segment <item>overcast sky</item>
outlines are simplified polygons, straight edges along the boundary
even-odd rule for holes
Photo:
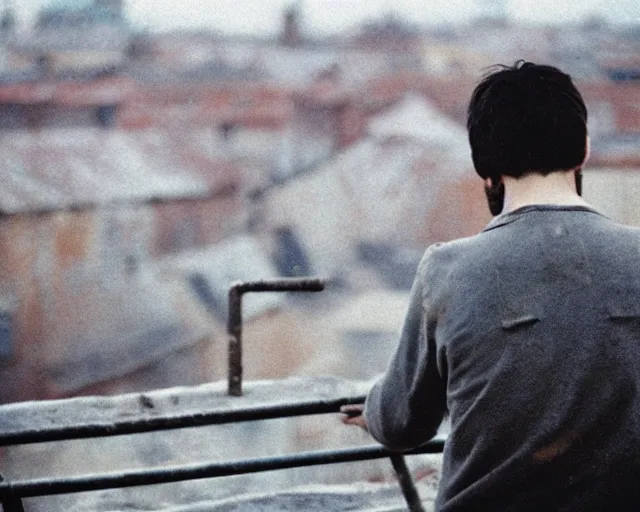
[[[592,15],[600,15],[618,22],[640,22],[640,0],[573,0],[569,2],[558,0],[298,0],[303,16],[304,27],[311,32],[335,32],[354,25],[365,19],[393,12],[420,23],[451,21],[463,21],[476,16],[482,5],[498,5],[503,1],[506,13],[513,19],[528,22],[578,21]],[[207,27],[230,32],[266,34],[275,32],[279,26],[282,10],[286,7],[293,4],[295,0],[125,0],[129,19],[137,26],[152,29],[168,29],[178,27]],[[56,4],[78,5],[85,4],[92,0],[0,0],[13,6],[21,18],[25,23],[41,6]]]

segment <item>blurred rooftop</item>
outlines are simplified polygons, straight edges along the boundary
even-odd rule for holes
[[[7,213],[30,212],[112,204],[122,202],[145,202],[157,200],[211,196],[238,185],[238,178],[229,164],[224,165],[224,157],[212,150],[211,131],[190,132],[173,134],[163,131],[132,132],[69,128],[65,129],[44,129],[36,132],[24,131],[0,134],[0,149],[5,156],[4,185],[0,193],[0,211]]]

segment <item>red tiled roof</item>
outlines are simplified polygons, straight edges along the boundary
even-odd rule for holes
[[[51,103],[80,106],[85,105],[119,104],[133,92],[133,83],[130,79],[123,77],[105,77],[88,82],[59,80],[44,80],[0,85],[0,103],[28,104]]]

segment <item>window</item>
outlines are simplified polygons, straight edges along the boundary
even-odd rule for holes
[[[98,107],[97,112],[97,118],[99,126],[105,128],[109,128],[115,126],[116,122],[116,118],[117,108],[115,105],[106,105]]]

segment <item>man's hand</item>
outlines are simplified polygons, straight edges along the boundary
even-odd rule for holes
[[[354,425],[362,428],[368,431],[368,428],[366,420],[363,414],[364,406],[363,404],[356,404],[352,405],[345,405],[340,408],[340,412],[344,414],[344,415],[341,421],[346,425]]]

